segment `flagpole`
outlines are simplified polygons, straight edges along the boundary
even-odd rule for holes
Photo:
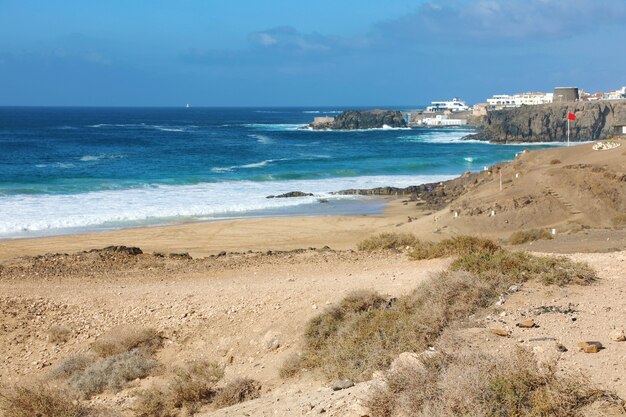
[[[569,148],[570,144],[570,120],[569,115],[568,113],[567,124],[567,145]]]

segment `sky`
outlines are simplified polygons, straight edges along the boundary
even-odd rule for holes
[[[495,94],[552,90],[554,86],[576,85],[590,92],[615,90],[626,84],[626,0],[191,0],[0,0],[0,105],[83,106],[249,106],[413,106],[458,96],[473,104]]]

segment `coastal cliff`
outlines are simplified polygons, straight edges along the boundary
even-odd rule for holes
[[[373,129],[386,127],[397,128],[407,127],[406,122],[401,112],[396,110],[351,110],[343,112],[334,118],[319,118],[309,125],[309,128],[317,130],[325,129],[338,130]]]
[[[619,101],[605,101],[558,103],[530,106],[493,111],[474,123],[482,131],[466,138],[496,142],[559,142],[567,140],[567,113],[573,113],[577,117],[576,121],[571,122],[570,131],[570,140],[574,142],[604,139],[614,134],[614,127],[619,124],[626,124],[626,100]]]

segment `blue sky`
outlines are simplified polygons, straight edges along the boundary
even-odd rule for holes
[[[457,95],[476,103],[493,94],[552,89],[556,85],[577,85],[590,91],[605,91],[626,85],[626,0],[333,0],[302,1],[298,0],[124,0],[0,0],[0,105],[85,105],[176,106],[188,103],[199,106],[417,105]]]

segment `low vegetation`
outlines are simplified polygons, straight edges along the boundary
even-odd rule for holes
[[[562,161],[558,159],[552,159],[550,162],[551,165],[555,165],[563,163],[562,162]]]
[[[284,379],[290,378],[295,376],[299,373],[302,368],[303,362],[302,356],[296,353],[293,353],[286,358],[283,362],[279,370],[279,376]]]
[[[454,256],[461,256],[476,253],[492,253],[500,249],[499,245],[490,240],[468,236],[457,236],[440,241],[435,243],[431,242],[420,242],[414,248],[410,254],[411,258],[416,260],[429,259]]]
[[[526,231],[519,231],[512,233],[508,240],[511,245],[517,245],[540,240],[550,240],[553,238],[549,231],[542,229],[534,229]]]
[[[71,330],[66,327],[62,326],[54,325],[56,326],[52,326],[48,329],[47,336],[48,341],[54,344],[59,344],[66,343],[70,339],[71,335]]]
[[[407,247],[413,247],[417,242],[417,238],[413,235],[409,233],[381,233],[381,234],[374,236],[359,242],[357,246],[358,250],[370,252],[378,250],[400,249],[404,249]]]
[[[317,368],[329,379],[349,379],[360,381],[369,379],[374,371],[387,368],[395,357],[402,352],[420,352],[433,344],[444,330],[454,323],[461,323],[474,314],[490,305],[513,284],[520,283],[530,280],[538,280],[548,285],[589,284],[596,279],[595,272],[585,264],[573,262],[563,257],[541,257],[519,252],[510,252],[487,240],[463,236],[434,243],[417,243],[411,255],[415,260],[443,256],[458,256],[448,271],[437,274],[408,295],[389,299],[373,292],[362,292],[350,294],[339,305],[331,307],[310,321],[305,332],[305,344],[301,364],[295,361],[284,365],[283,375],[287,376],[294,375],[296,367]]]
[[[531,280],[537,280],[547,285],[557,285],[562,286],[570,284],[588,285],[597,279],[596,272],[586,264],[572,261],[565,257],[536,256],[523,252],[515,252],[502,249],[492,253],[484,252],[476,252],[459,258],[452,263],[451,269],[467,271],[477,275],[483,281],[490,282],[501,291],[505,290],[506,286]]]
[[[75,397],[67,391],[41,384],[31,385],[18,385],[10,389],[2,389],[0,392],[0,410],[5,416],[16,417],[90,417],[95,415],[91,410],[77,402]]]
[[[230,406],[257,398],[260,396],[261,385],[257,381],[247,378],[239,378],[230,382],[216,394],[213,404],[218,408],[221,408]]]
[[[156,365],[156,361],[148,357],[140,351],[136,349],[129,352],[122,353],[98,360],[83,370],[74,374],[69,380],[69,385],[78,392],[85,398],[89,398],[106,390],[116,392],[122,389],[127,382],[140,378],[145,378]]]
[[[450,355],[440,354],[422,359],[421,364],[405,363],[385,373],[386,384],[380,385],[367,402],[373,417],[388,417],[400,415],[409,415],[419,417],[433,416],[450,417],[454,416],[525,417],[543,416],[562,417],[581,416],[583,408],[597,401],[603,401],[623,409],[623,403],[612,394],[594,388],[579,376],[557,374],[555,364],[538,365],[532,353],[525,350],[519,349],[508,354],[493,355],[470,352],[456,352]]]
[[[123,353],[136,349],[144,350],[147,354],[151,354],[162,345],[162,339],[159,333],[155,329],[130,326],[121,326],[113,329],[101,337],[91,345],[91,350],[102,357],[106,357]]]

